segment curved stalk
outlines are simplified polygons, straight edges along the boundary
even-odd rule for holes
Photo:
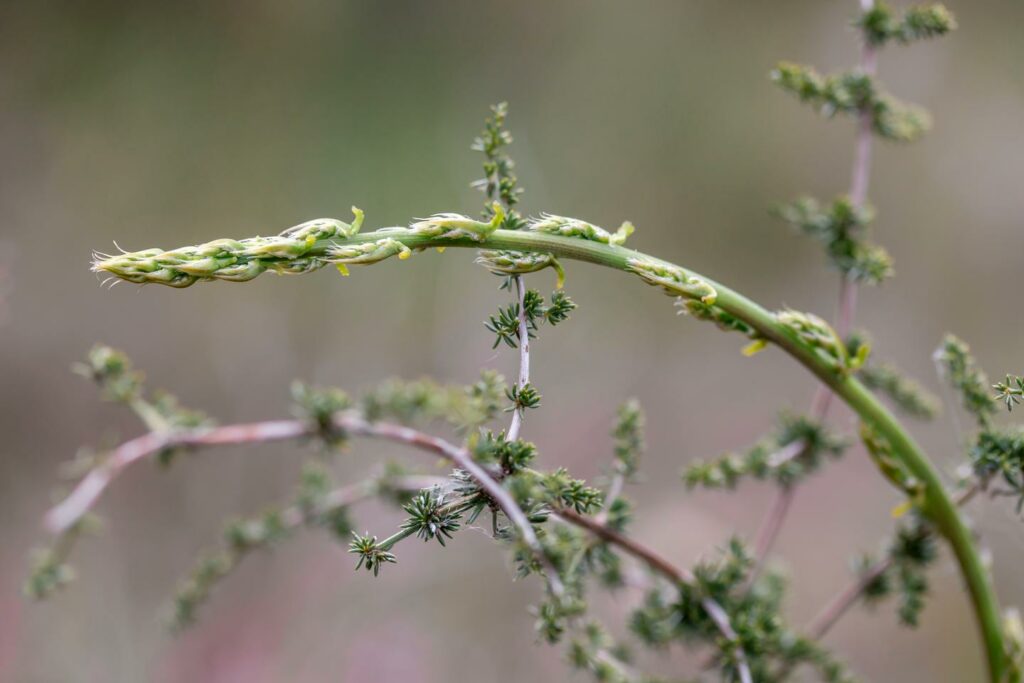
[[[1002,680],[1006,668],[1001,621],[997,599],[979,552],[969,531],[945,488],[937,471],[914,440],[892,414],[855,377],[838,373],[802,343],[766,309],[737,292],[704,276],[688,271],[707,282],[719,293],[715,304],[752,327],[803,365],[834,391],[860,418],[872,426],[889,441],[897,458],[925,486],[924,512],[950,544],[966,584],[984,644],[990,677],[994,683]],[[628,272],[628,260],[639,258],[668,266],[673,264],[629,249],[576,238],[570,238],[527,231],[497,230],[481,242],[468,239],[436,239],[393,232],[386,234],[413,249],[440,246],[456,246],[548,252],[558,257],[574,259]],[[380,240],[382,236],[371,232],[354,236],[345,243]]]
[[[922,510],[951,545],[967,587],[985,650],[990,680],[994,683],[1002,682],[1007,668],[998,603],[988,575],[972,536],[945,488],[937,471],[914,440],[890,412],[851,373],[837,371],[770,311],[728,287],[687,269],[687,274],[709,284],[718,294],[714,305],[750,326],[764,340],[775,344],[813,373],[892,446],[894,457],[924,485]],[[408,251],[439,247],[459,247],[541,253],[590,263],[631,273],[630,262],[637,260],[671,269],[679,269],[675,264],[623,247],[578,237],[568,237],[529,230],[495,230],[467,236],[427,234],[402,228],[386,228],[377,231],[314,241],[303,253],[306,263],[328,257],[330,248],[374,243],[390,245],[387,255],[408,256]],[[682,297],[695,298],[693,288],[662,285]],[[272,266],[277,257],[272,255],[264,261]],[[286,272],[306,272],[311,268],[305,268]]]

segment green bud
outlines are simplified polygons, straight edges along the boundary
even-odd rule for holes
[[[527,229],[539,232],[583,239],[611,245],[622,245],[635,230],[631,222],[624,222],[614,234],[602,228],[578,219],[548,214],[542,214],[540,218],[531,220],[527,225]]]
[[[628,269],[639,276],[650,285],[662,287],[667,293],[673,296],[681,295],[690,299],[694,299],[711,306],[717,299],[717,291],[707,282],[701,278],[690,275],[681,267],[634,258],[628,260],[627,265]]]
[[[555,270],[557,279],[556,286],[559,290],[564,286],[565,274],[563,267],[553,254],[547,253],[522,252],[502,250],[480,250],[476,262],[495,274],[504,275],[526,274],[539,271],[549,267]]]

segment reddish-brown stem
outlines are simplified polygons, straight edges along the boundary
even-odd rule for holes
[[[91,509],[108,486],[125,468],[142,459],[168,448],[191,448],[205,446],[263,443],[310,436],[316,433],[316,426],[302,420],[283,420],[224,426],[189,432],[149,433],[125,443],[113,451],[106,461],[86,475],[67,498],[48,513],[44,521],[46,527],[56,535],[67,531]],[[547,571],[552,591],[556,596],[563,593],[563,586],[541,546],[527,517],[512,497],[491,474],[474,461],[467,450],[435,437],[403,426],[386,423],[371,423],[356,414],[342,413],[334,417],[334,427],[347,434],[380,438],[401,442],[447,459],[466,471],[481,487],[517,528],[525,543],[535,552]]]
[[[866,205],[870,176],[873,136],[872,112],[865,110],[859,114],[857,122],[857,134],[852,165],[850,190],[849,195],[851,203],[856,209],[861,209]],[[796,487],[791,485],[778,488],[768,515],[758,532],[755,550],[755,564],[750,580],[756,579],[774,545],[783,526],[796,492]],[[842,340],[850,333],[855,317],[858,287],[857,282],[844,273],[841,277],[838,308],[834,327]],[[827,387],[821,386],[816,390],[809,412],[816,421],[822,421],[827,417],[833,394]],[[865,40],[861,50],[860,69],[870,77],[877,73],[877,48]],[[861,0],[862,11],[869,11],[874,5],[874,0]]]
[[[691,572],[677,567],[648,547],[618,532],[593,518],[582,515],[570,509],[559,509],[556,513],[558,517],[590,532],[605,542],[615,546],[647,565],[650,569],[675,584],[694,585],[695,579]],[[753,679],[743,650],[738,643],[739,638],[732,626],[728,613],[713,599],[706,597],[700,601],[705,612],[725,638],[737,645],[737,669],[742,683],[752,683]]]
[[[866,589],[886,571],[892,566],[892,560],[889,556],[880,560],[867,569],[854,581],[830,601],[808,625],[805,630],[807,635],[816,640],[824,636],[835,624],[861,597]],[[981,483],[975,483],[961,491],[954,501],[957,506],[962,506],[969,502],[982,488]]]

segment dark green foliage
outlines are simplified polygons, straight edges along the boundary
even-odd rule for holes
[[[995,398],[1004,402],[1008,411],[1012,411],[1014,405],[1018,404],[1024,396],[1024,377],[1020,376],[1007,374],[1005,380],[992,386],[997,392]]]
[[[680,641],[705,643],[715,649],[714,663],[724,681],[738,681],[741,650],[755,682],[778,683],[788,679],[788,672],[802,664],[813,666],[824,681],[851,681],[844,668],[813,642],[799,636],[787,626],[780,611],[785,585],[777,576],[768,576],[748,590],[747,585],[753,561],[739,541],[733,538],[719,562],[702,562],[693,569],[693,580],[669,589],[655,589],[649,592],[642,606],[635,610],[630,619],[631,631],[645,644],[652,647],[664,647],[673,642]],[[709,598],[722,607],[737,635],[735,643],[722,638],[718,626],[706,608]]]
[[[481,372],[481,376],[478,381],[466,389],[466,393],[470,406],[479,416],[474,426],[481,426],[495,417],[500,409],[500,400],[505,384],[504,378],[498,372],[485,370]]]
[[[78,363],[73,368],[76,373],[93,381],[101,388],[104,398],[118,402],[128,402],[136,398],[141,391],[144,375],[135,369],[130,359],[122,352],[104,345],[96,345],[90,350],[85,363]]]
[[[892,261],[885,249],[866,240],[867,226],[873,218],[873,212],[869,209],[860,209],[854,206],[847,196],[836,198],[830,205],[822,206],[814,198],[802,198],[778,208],[776,212],[780,217],[805,234],[821,242],[831,265],[848,278],[872,284],[878,284],[892,275]]]
[[[73,581],[75,577],[74,569],[60,558],[50,549],[34,549],[30,561],[30,573],[23,586],[22,592],[25,596],[34,600],[44,600]]]
[[[362,396],[360,403],[363,416],[370,421],[390,420],[409,425],[420,425],[436,420],[446,421],[463,433],[468,433],[494,419],[500,412],[506,387],[504,378],[497,372],[486,370],[481,372],[480,379],[470,386],[440,385],[428,379],[409,381],[395,379],[387,380]]]
[[[191,573],[180,585],[174,597],[168,625],[176,632],[195,624],[199,608],[208,601],[211,593],[221,580],[230,574],[246,555],[259,548],[263,548],[287,538],[293,529],[283,521],[281,510],[271,509],[262,515],[250,519],[236,520],[227,524],[223,533],[224,547],[218,551],[200,558]]]
[[[99,519],[94,515],[90,514],[85,516],[63,534],[59,535],[50,547],[33,549],[30,558],[30,573],[22,587],[23,594],[33,600],[45,600],[75,580],[75,570],[67,561],[71,551],[80,536],[84,534],[96,533],[101,525]]]
[[[997,408],[990,394],[990,382],[984,371],[979,368],[966,343],[953,335],[947,334],[933,356],[944,372],[946,378],[960,395],[964,407],[977,421],[980,427],[987,427]]]
[[[987,482],[993,478],[998,478],[1008,489],[1005,494],[1017,496],[1017,512],[1024,508],[1024,428],[1019,426],[1003,430],[985,429],[978,434],[975,444],[969,451],[969,459],[976,475],[983,481]]]
[[[210,426],[214,423],[205,413],[183,407],[173,395],[160,391],[154,391],[151,397],[146,396],[143,373],[135,370],[132,362],[124,353],[104,345],[97,345],[92,348],[85,362],[76,364],[73,368],[75,372],[94,381],[100,388],[105,399],[127,405],[151,431],[159,432],[197,429]],[[157,462],[164,466],[170,465],[178,449],[165,448],[157,454]]]
[[[542,308],[540,312],[546,322],[553,326],[568,320],[570,313],[578,307],[575,303],[563,290],[557,290],[550,295],[550,304]]]
[[[442,386],[428,379],[409,381],[391,378],[362,396],[361,405],[364,416],[371,422],[388,419],[405,424],[416,424],[446,417],[454,399],[452,394],[457,392],[451,388]]]
[[[512,406],[506,409],[507,413],[514,410],[533,409],[540,407],[541,395],[531,384],[528,383],[521,387],[515,386],[506,389],[506,397],[512,402]]]
[[[581,630],[580,636],[570,642],[567,658],[571,666],[577,669],[588,672],[600,683],[655,683],[656,679],[636,672],[631,668],[629,653],[623,646],[616,644],[606,630],[598,622],[588,622]]]
[[[873,604],[893,595],[897,596],[899,621],[908,627],[916,627],[925,604],[924,600],[929,588],[926,571],[937,560],[938,548],[933,529],[919,518],[901,526],[886,551],[888,562],[883,571],[877,571],[877,561],[869,556],[862,556],[855,565],[858,574],[866,578],[872,573],[862,594],[866,603]]]
[[[861,71],[850,71],[824,77],[811,67],[787,62],[782,62],[771,73],[771,79],[783,89],[814,108],[823,116],[830,118],[838,114],[857,116],[865,112],[870,113],[873,132],[880,137],[897,142],[910,142],[916,139],[930,127],[930,117],[923,109],[903,103],[881,90],[871,77]]]
[[[351,407],[352,402],[349,396],[341,389],[313,387],[300,382],[293,382],[292,387],[292,396],[295,403],[295,413],[301,418],[306,419],[315,424],[320,437],[327,446],[336,447],[342,445],[346,439],[345,435],[336,425],[334,419],[336,414]]]
[[[347,542],[352,530],[348,515],[348,505],[352,500],[331,498],[338,490],[322,462],[310,462],[304,466],[294,504],[288,507],[274,507],[257,516],[233,520],[224,527],[222,548],[199,559],[189,577],[182,581],[175,596],[170,616],[170,625],[173,630],[181,630],[195,623],[199,609],[209,598],[216,585],[230,574],[245,557],[257,550],[273,546],[289,538],[302,526],[325,529],[340,542]],[[367,495],[384,487],[387,479],[397,474],[386,470],[379,480],[373,480],[360,487],[359,496]]]
[[[572,620],[584,614],[586,609],[585,603],[580,600],[572,598],[550,598],[530,610],[536,618],[535,629],[539,637],[550,644],[558,643],[570,627]]]
[[[229,523],[225,529],[224,536],[228,547],[233,551],[240,553],[281,540],[287,536],[290,530],[284,521],[279,510],[270,509],[260,517],[246,520],[239,520]]]
[[[626,526],[633,520],[633,504],[626,498],[620,496],[611,501],[608,505],[605,511],[607,517],[605,523],[611,529],[620,533],[625,531]]]
[[[614,441],[614,471],[628,479],[635,477],[639,464],[639,459],[645,449],[644,438],[644,415],[638,401],[632,399],[627,401],[619,407],[615,424],[612,433]]]
[[[511,348],[518,348],[520,335],[519,324],[519,315],[520,307],[518,303],[513,303],[499,309],[497,315],[491,315],[485,324],[486,328],[497,336],[491,348],[496,348],[502,343]],[[529,338],[535,338],[534,328],[528,327],[527,332]]]
[[[829,458],[836,458],[842,454],[847,444],[845,440],[836,436],[819,423],[805,416],[782,414],[779,418],[779,425],[775,433],[759,442],[743,455],[727,455],[713,461],[696,461],[683,471],[683,479],[688,488],[734,488],[742,478],[748,476],[760,480],[773,479],[782,485],[791,485],[803,477],[814,472]]]
[[[908,9],[901,18],[887,3],[878,2],[854,23],[863,31],[866,42],[877,47],[892,41],[905,45],[915,41],[945,35],[956,28],[956,23],[952,14],[942,4],[916,6]]]
[[[500,201],[506,212],[501,227],[511,230],[524,229],[528,222],[515,208],[523,191],[518,185],[518,179],[514,173],[514,163],[504,150],[513,140],[511,134],[504,128],[509,106],[504,102],[491,106],[492,116],[486,119],[484,132],[473,141],[472,149],[484,153],[484,178],[474,182],[473,186],[483,191],[487,197],[483,216],[488,219],[494,217],[494,201]],[[540,320],[553,326],[568,319],[570,313],[577,305],[559,289],[551,295],[550,305],[546,306],[543,298],[535,289],[524,292],[522,310],[525,316],[528,338],[534,338]],[[520,304],[515,302],[501,308],[485,322],[485,327],[495,335],[494,349],[503,343],[511,348],[517,348],[521,340],[519,326]],[[512,284],[519,276],[503,276],[502,289],[512,289]],[[560,288],[563,275],[561,267],[557,265]],[[506,252],[507,256],[515,258],[517,252]]]
[[[497,434],[487,431],[482,434],[474,446],[474,457],[480,462],[497,464],[506,475],[514,474],[529,466],[535,458],[537,453],[534,444],[521,440],[507,441],[504,430]]]
[[[549,304],[545,304],[544,298],[534,290],[527,290],[524,296],[524,307],[528,338],[535,338],[539,323],[544,322],[554,326],[568,319],[569,315],[576,307],[575,302],[560,290],[553,292]],[[518,348],[520,338],[519,321],[520,307],[517,301],[499,309],[497,314],[490,316],[484,327],[496,335],[492,349],[503,343],[511,348]]]
[[[401,525],[402,529],[414,531],[418,537],[425,541],[429,541],[436,538],[440,545],[444,547],[446,538],[451,538],[453,533],[461,528],[459,523],[460,515],[452,506],[446,504],[443,496],[431,490],[423,490],[403,507],[410,517]]]
[[[507,208],[502,227],[511,230],[521,229],[527,223],[515,208],[523,191],[518,185],[518,179],[514,172],[515,162],[505,153],[504,148],[514,142],[511,133],[504,128],[509,108],[506,102],[491,106],[492,116],[485,120],[485,129],[473,142],[471,149],[483,153],[485,157],[483,168],[486,177],[474,182],[473,186],[485,193],[487,199],[484,217],[490,219],[494,214],[491,207],[494,201],[499,201]]]
[[[571,477],[565,468],[558,468],[552,472],[543,474],[540,478],[538,483],[542,492],[541,499],[557,507],[563,507],[571,509],[580,514],[590,514],[598,511],[604,497],[600,490],[586,485],[585,481]]]
[[[150,406],[163,420],[169,431],[198,429],[213,425],[212,421],[204,412],[183,407],[174,395],[159,390],[153,392]]]
[[[378,576],[381,568],[384,564],[397,562],[395,556],[384,548],[383,544],[379,543],[376,536],[362,535],[353,532],[353,539],[349,546],[349,552],[358,556],[356,570],[365,567],[367,571],[372,571],[374,576]]]
[[[915,381],[906,377],[894,365],[883,363],[866,366],[859,373],[860,380],[870,388],[886,396],[903,412],[911,416],[927,420],[933,419],[939,410],[939,404],[935,397],[925,390]]]

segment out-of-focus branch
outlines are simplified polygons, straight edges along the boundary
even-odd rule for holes
[[[139,461],[168,448],[192,448],[274,442],[301,438],[315,433],[315,428],[306,422],[298,420],[280,420],[223,426],[192,431],[168,432],[151,432],[126,442],[114,449],[102,463],[90,471],[64,500],[48,512],[44,519],[45,527],[54,534],[66,532],[93,507],[105,490],[126,468]]]
[[[827,633],[858,601],[871,584],[875,581],[891,567],[893,562],[891,557],[885,557],[866,569],[849,585],[829,602],[808,625],[805,630],[807,636],[816,640],[824,637]],[[957,506],[963,506],[982,490],[982,483],[975,483],[961,491],[954,501]]]
[[[633,539],[622,534],[593,518],[582,515],[570,509],[563,508],[556,511],[557,516],[567,522],[589,531],[602,540],[616,547],[637,559],[672,583],[693,585],[695,581],[693,574],[687,570],[677,567],[651,549]],[[745,653],[740,645],[738,636],[731,624],[728,614],[718,602],[709,597],[701,599],[702,608],[725,638],[736,645],[737,669],[742,683],[752,683],[753,679],[747,661]]]
[[[873,118],[871,110],[863,110],[858,118],[849,194],[851,203],[855,209],[859,210],[865,207],[869,185],[873,138]],[[759,574],[781,531],[796,492],[796,486],[784,486],[777,491],[769,513],[758,532],[755,547],[755,566],[751,576],[751,581]],[[845,338],[851,331],[855,317],[857,297],[857,281],[847,273],[841,276],[838,309],[834,326],[840,338]],[[833,395],[829,388],[823,385],[818,387],[812,400],[810,412],[815,420],[821,421],[827,416]],[[866,40],[862,45],[859,68],[867,75],[873,77],[877,71],[877,47]],[[861,10],[866,12],[874,8],[874,0],[860,0]],[[798,457],[798,452],[790,457]]]
[[[89,472],[66,499],[48,512],[43,523],[52,533],[59,534],[69,529],[92,508],[112,481],[128,466],[168,448],[187,448],[260,443],[297,439],[314,435],[318,431],[316,426],[301,420],[282,420],[223,426],[190,432],[150,433],[127,442],[115,449],[104,463]],[[438,455],[466,471],[488,495],[516,527],[525,542],[538,557],[547,571],[553,594],[560,595],[564,592],[561,582],[546,556],[529,521],[514,499],[488,471],[475,462],[467,450],[444,440],[404,426],[387,423],[372,423],[353,413],[343,413],[335,416],[333,424],[340,432],[350,435],[385,439],[402,443]]]

